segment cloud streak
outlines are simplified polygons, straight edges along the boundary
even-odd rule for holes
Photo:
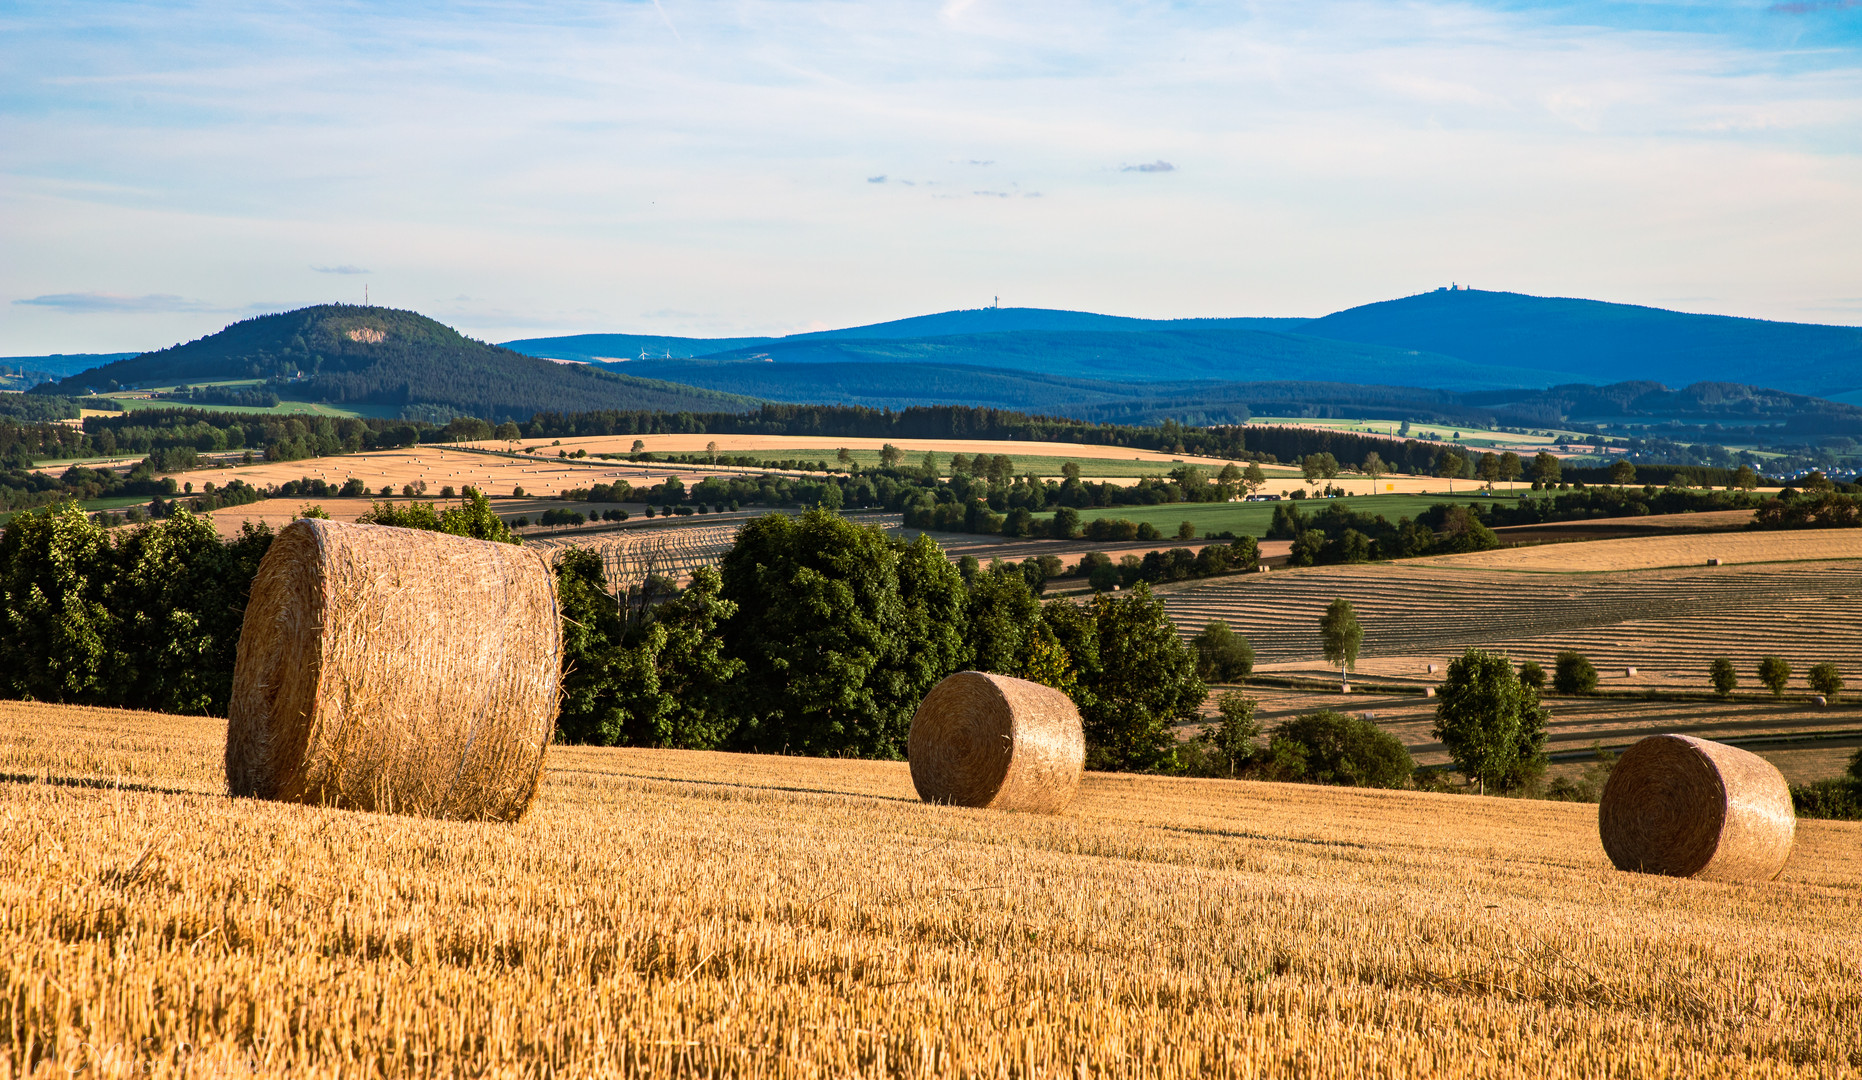
[[[218,312],[228,310],[205,302],[168,294],[152,294],[132,296],[93,292],[49,294],[14,300],[13,304],[56,309],[79,314],[136,314],[190,312]]]
[[[370,272],[367,268],[346,264],[330,266],[311,266],[312,270],[320,274],[341,275],[356,275],[365,274]]]

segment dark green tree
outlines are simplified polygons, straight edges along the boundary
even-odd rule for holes
[[[1518,789],[1544,773],[1545,712],[1537,692],[1520,681],[1510,661],[1504,656],[1472,648],[1451,664],[1440,690],[1433,735],[1444,743],[1457,770],[1479,784],[1483,794],[1489,786],[1500,792]]]
[[[1219,683],[1233,683],[1245,681],[1252,672],[1255,656],[1251,643],[1244,637],[1234,632],[1225,621],[1215,620],[1208,623],[1191,641],[1197,660],[1197,675],[1206,682]]]
[[[113,630],[111,675],[106,682],[108,699],[125,706],[169,713],[224,715],[228,707],[244,610],[259,561],[273,540],[270,530],[248,524],[233,542],[222,541],[209,521],[178,509],[168,518],[124,535],[115,551],[116,572],[107,592]]]
[[[966,642],[970,652],[962,662],[977,670],[1020,677],[1026,669],[1044,627],[1041,604],[1018,567],[998,562],[972,579],[968,589]]]
[[[1758,675],[1761,683],[1771,690],[1775,697],[1781,697],[1787,688],[1792,672],[1790,663],[1780,656],[1769,655],[1760,658],[1758,665]]]
[[[107,602],[116,564],[110,540],[75,504],[67,503],[14,516],[0,539],[0,617],[6,621],[0,639],[0,683],[7,697],[94,704],[110,703],[106,691],[114,661],[114,620]]]
[[[1556,654],[1554,661],[1553,688],[1556,693],[1567,695],[1578,695],[1587,694],[1595,690],[1598,682],[1598,673],[1588,658],[1575,651],[1567,650]]]
[[[1414,760],[1400,740],[1369,721],[1328,710],[1295,717],[1276,726],[1265,755],[1265,769],[1271,777],[1284,781],[1362,787],[1397,788],[1408,786],[1414,773]]]
[[[1826,697],[1829,702],[1833,703],[1837,701],[1845,685],[1836,666],[1832,663],[1824,662],[1813,666],[1807,672],[1807,681],[1813,690]]]
[[[922,536],[910,546],[889,539],[876,528],[856,525],[819,508],[797,517],[768,514],[745,525],[722,561],[722,597],[737,606],[722,628],[729,656],[745,664],[731,697],[743,722],[733,743],[749,749],[888,758],[902,757],[912,711],[937,680],[957,669],[967,652],[962,639],[965,586],[933,542]]]
[[[1729,697],[1738,686],[1738,677],[1733,662],[1727,658],[1718,658],[1713,661],[1710,667],[1710,681],[1717,693],[1723,697]]]
[[[1217,720],[1204,726],[1197,737],[1216,754],[1226,766],[1228,775],[1232,778],[1248,767],[1260,751],[1258,740],[1261,734],[1261,726],[1256,718],[1257,702],[1236,691],[1227,691],[1217,699]]]
[[[1154,769],[1166,763],[1175,744],[1174,726],[1194,720],[1207,690],[1195,672],[1195,662],[1159,601],[1142,582],[1126,597],[1099,594],[1083,605],[1057,599],[1043,607],[1044,618],[1068,656],[1076,678],[1075,700],[1082,714],[1091,766],[1108,769]]]
[[[1541,693],[1545,690],[1547,683],[1547,676],[1542,666],[1535,661],[1525,661],[1519,665],[1518,674],[1520,681],[1525,685]]]

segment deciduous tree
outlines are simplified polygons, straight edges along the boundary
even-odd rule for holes
[[[1363,638],[1363,630],[1349,601],[1340,597],[1330,604],[1319,622],[1324,654],[1327,661],[1341,668],[1341,683],[1348,682],[1350,670],[1355,664]]]
[[[1489,785],[1500,791],[1517,789],[1543,773],[1545,760],[1543,752],[1545,713],[1537,691],[1521,682],[1507,657],[1472,648],[1451,664],[1439,692],[1433,735],[1444,743],[1457,769],[1480,786],[1483,793]]]

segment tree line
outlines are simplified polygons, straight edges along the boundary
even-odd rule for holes
[[[1167,760],[1176,742],[1172,728],[1194,716],[1205,694],[1194,661],[1156,597],[1141,585],[1128,594],[1042,603],[1020,568],[1000,564],[966,578],[927,536],[907,544],[818,508],[797,517],[769,514],[746,525],[719,569],[701,569],[683,591],[662,579],[623,598],[606,593],[597,554],[571,549],[557,566],[566,654],[559,738],[567,742],[899,758],[916,702],[942,677],[966,667],[1029,678],[1066,690],[1081,708],[1095,767],[1150,768]],[[220,541],[210,523],[184,509],[134,530],[107,531],[70,503],[17,515],[0,535],[0,686],[9,696],[59,702],[224,715],[243,609],[271,532],[250,525],[234,541]],[[379,505],[364,521],[514,541],[481,493],[443,511],[430,504]]]

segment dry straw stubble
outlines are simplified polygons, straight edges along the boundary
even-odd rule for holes
[[[1767,881],[1776,877],[1785,865],[1794,843],[1796,820],[1788,786],[1777,769],[1761,757],[1738,748],[1689,736],[1667,734],[1647,737],[1630,748],[1617,763],[1601,796],[1598,827],[1606,853],[1618,869],[1724,881]]]
[[[1053,813],[1067,808],[1079,786],[1084,758],[1084,737],[1080,716],[1070,697],[1052,687],[1006,676],[967,671],[953,674],[934,687],[914,713],[907,750],[914,787],[924,801],[973,807]]]
[[[520,547],[416,530],[302,519],[281,530],[258,570],[243,623],[228,721],[225,759],[228,788],[235,795],[454,819],[513,821],[523,816],[534,797],[558,709],[561,637],[554,577],[543,558]]]

